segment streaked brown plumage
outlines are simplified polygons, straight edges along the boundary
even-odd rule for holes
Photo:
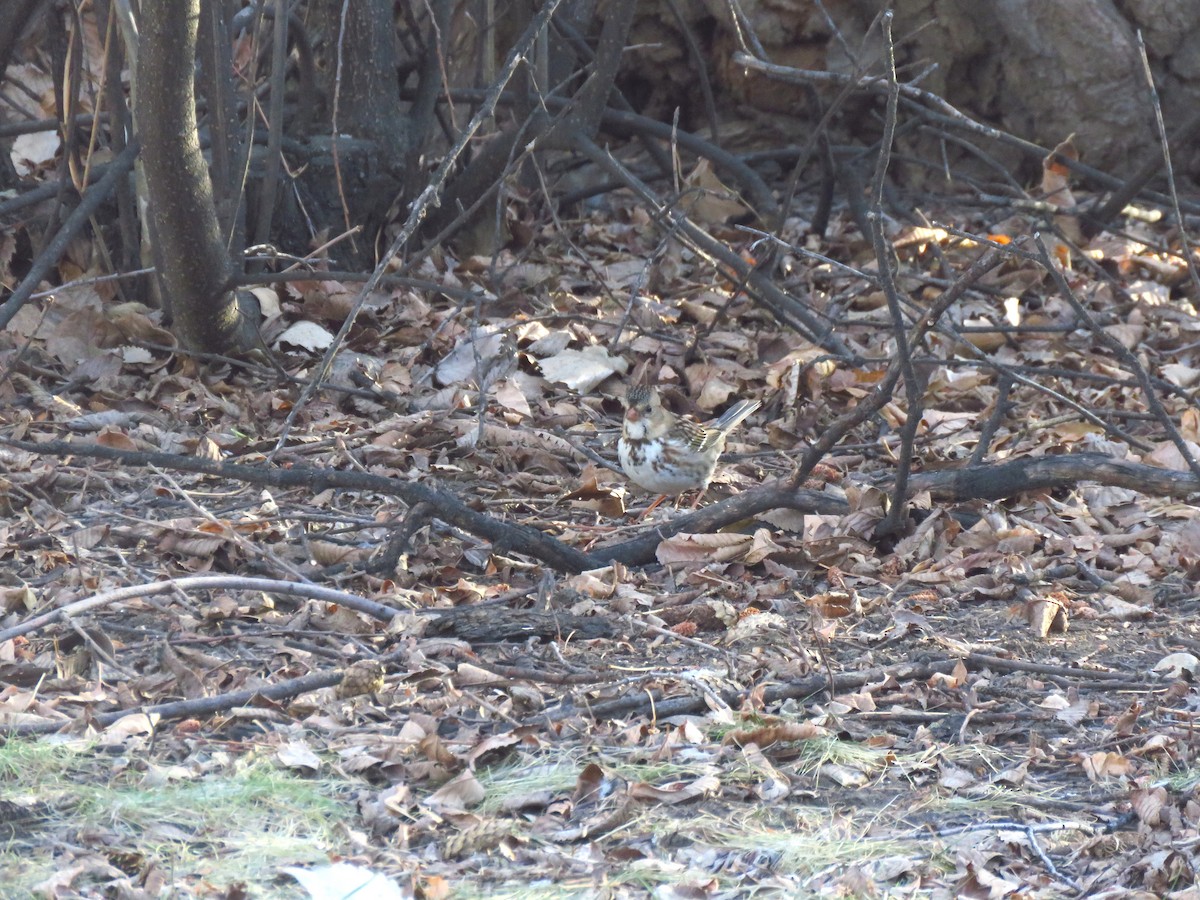
[[[712,478],[718,458],[723,451],[727,435],[760,406],[759,401],[741,400],[718,418],[702,424],[678,416],[664,408],[656,388],[635,385],[628,390],[622,436],[618,444],[618,457],[628,478],[643,489],[660,494],[675,496],[687,491],[705,489]]]

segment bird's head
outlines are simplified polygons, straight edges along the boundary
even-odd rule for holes
[[[669,428],[669,416],[663,408],[657,389],[644,385],[636,385],[629,388],[626,399],[626,408],[623,427],[623,432],[626,438],[636,440],[658,437]]]

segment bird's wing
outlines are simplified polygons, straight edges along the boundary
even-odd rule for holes
[[[711,445],[718,434],[708,427],[680,417],[677,421],[678,430],[684,438],[689,448],[698,451],[702,451]]]

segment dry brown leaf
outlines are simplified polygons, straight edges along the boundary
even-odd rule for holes
[[[506,679],[492,672],[469,663],[460,663],[455,670],[454,682],[460,687],[476,687],[506,683]]]
[[[715,795],[720,791],[720,781],[715,775],[706,775],[691,781],[679,781],[660,786],[641,782],[631,784],[629,788],[630,798],[642,802],[655,802],[669,805],[673,805]]]
[[[1174,443],[1169,441],[1163,441],[1158,444],[1150,454],[1142,456],[1142,461],[1147,464],[1176,471],[1190,471],[1189,466]],[[1186,446],[1193,459],[1200,459],[1200,445],[1187,441]]]
[[[813,611],[828,619],[840,619],[860,611],[857,596],[845,590],[832,590],[823,594],[817,594],[805,600],[805,604]]]
[[[786,553],[786,550],[772,539],[770,530],[763,528],[758,528],[754,533],[751,545],[746,551],[741,561],[747,566],[757,565],[773,555]]]
[[[511,732],[489,736],[473,747],[466,755],[466,761],[469,767],[474,770],[481,766],[495,766],[511,755],[515,749],[520,745],[522,740],[520,736]]]
[[[1098,751],[1085,757],[1082,761],[1082,766],[1089,780],[1095,782],[1110,778],[1125,777],[1132,773],[1132,764],[1128,758],[1116,752],[1108,751]]]
[[[734,191],[726,187],[714,173],[709,160],[702,158],[686,177],[685,182],[690,190],[685,196],[683,204],[691,218],[702,224],[711,225],[723,224],[732,218],[744,216],[750,211]]]
[[[846,788],[860,788],[869,783],[869,776],[861,770],[847,765],[832,763],[826,763],[819,766],[818,777],[822,779],[829,779],[839,786]]]
[[[1069,615],[1064,598],[1056,594],[1036,597],[1026,603],[1025,612],[1031,631],[1039,637],[1045,638],[1050,633],[1062,634],[1068,630]]]
[[[186,699],[196,699],[205,695],[203,681],[193,668],[184,661],[180,654],[176,652],[169,642],[164,641],[161,648],[160,659],[163,668],[172,674],[175,679],[180,691]]]
[[[700,562],[707,563],[732,561],[741,557],[751,549],[754,540],[751,536],[731,533],[691,534],[680,533],[661,542],[656,551],[656,557],[662,565],[675,565]]]
[[[425,799],[423,805],[442,813],[464,811],[481,803],[486,796],[486,792],[472,771],[467,770],[462,772]]]
[[[828,737],[830,732],[825,727],[807,722],[773,724],[749,730],[737,730],[726,733],[724,741],[742,746],[753,743],[766,751],[783,742],[796,742]]]
[[[976,776],[967,770],[943,760],[939,766],[938,785],[955,793],[967,788],[975,787],[978,783]]]
[[[314,539],[309,541],[307,545],[311,559],[322,566],[341,565],[366,559],[372,552],[370,548],[363,548]]]
[[[1164,809],[1168,807],[1169,801],[1169,795],[1164,787],[1156,787],[1143,790],[1131,790],[1129,799],[1132,809],[1142,823],[1148,826],[1154,826],[1160,823]]]
[[[587,596],[599,599],[609,598],[613,595],[620,581],[619,576],[614,566],[608,566],[603,568],[584,572],[572,577],[566,582],[567,586]]]

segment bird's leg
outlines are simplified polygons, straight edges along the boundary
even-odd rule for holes
[[[637,521],[640,522],[646,519],[652,511],[662,504],[667,497],[667,494],[661,494],[642,512]]]

